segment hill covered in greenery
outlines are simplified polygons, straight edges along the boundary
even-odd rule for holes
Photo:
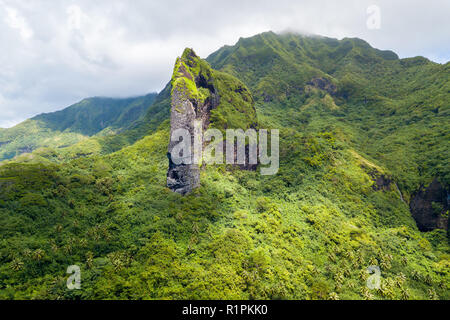
[[[105,136],[119,132],[127,128],[146,114],[157,95],[153,93],[142,97],[122,99],[104,98],[89,98],[60,111],[39,115],[23,122],[12,128],[0,130],[0,160],[10,159],[24,153],[29,153],[40,148],[65,148],[94,135]]]
[[[9,299],[450,299],[450,250],[446,228],[423,232],[419,230],[410,210],[410,203],[434,181],[449,191],[450,64],[440,65],[420,57],[400,60],[393,52],[376,50],[361,39],[335,39],[269,32],[238,41],[236,45],[223,47],[202,62],[216,72],[233,76],[249,88],[256,106],[258,126],[280,129],[280,170],[276,176],[261,176],[258,171],[245,171],[229,166],[207,166],[201,173],[201,186],[185,197],[170,191],[166,186],[171,83],[162,91],[143,117],[129,129],[103,139],[95,137],[61,150],[50,149],[0,164],[0,298]],[[66,269],[69,265],[80,265],[82,273],[82,290],[68,290]],[[372,291],[366,285],[368,266],[378,266],[381,271],[381,287]],[[448,218],[448,204],[440,198],[433,199],[434,214],[443,221]],[[90,154],[79,154],[81,149]]]
[[[391,171],[402,190],[412,192],[420,184],[428,184],[437,175],[448,186],[450,182],[449,142],[450,138],[449,121],[450,64],[441,65],[420,57],[400,59],[392,51],[381,51],[373,48],[363,40],[346,38],[340,41],[328,38],[299,36],[294,34],[277,35],[270,32],[246,39],[242,39],[233,47],[226,46],[209,56],[207,60],[216,68],[229,72],[241,79],[252,89],[256,100],[261,103],[260,112],[268,115],[271,122],[276,117],[288,125],[292,123],[303,131],[308,129],[312,123],[307,119],[323,110],[311,107],[319,103],[328,108],[322,118],[324,126],[332,126],[339,130],[344,130],[357,148],[382,164]],[[284,114],[295,113],[291,119]]]

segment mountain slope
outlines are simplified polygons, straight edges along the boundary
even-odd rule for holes
[[[41,147],[63,148],[74,144],[93,135],[106,135],[120,131],[126,128],[145,114],[155,99],[156,94],[150,94],[142,97],[122,99],[104,98],[94,98],[86,99],[61,111],[39,115],[20,124],[10,129],[4,129],[0,131],[0,160],[8,159],[23,153],[29,153]]]
[[[427,185],[437,176],[448,187],[450,183],[450,167],[448,142],[450,138],[450,125],[448,119],[450,115],[450,63],[439,65],[421,57],[400,59],[393,52],[374,49],[363,40],[346,38],[341,41],[322,37],[310,37],[293,34],[276,35],[270,31],[248,39],[242,39],[234,46],[226,46],[206,58],[213,67],[228,71],[244,81],[252,90],[261,107],[260,111],[273,118],[279,116],[281,106],[284,112],[290,112],[301,105],[329,103],[331,109],[325,113],[339,121],[334,126],[344,125],[353,131],[354,146],[389,168],[401,187],[411,193],[422,184]],[[307,129],[308,120],[297,122],[297,126],[303,130]],[[309,112],[305,109],[301,117],[309,117]],[[403,152],[408,150],[410,154],[406,158]],[[319,88],[319,97],[314,91]]]
[[[222,48],[207,59],[213,67],[238,78],[251,90],[256,102],[257,119],[260,128],[280,128],[280,170],[276,176],[262,176],[258,173],[225,166],[207,166],[201,173],[201,186],[188,196],[182,196],[166,188],[168,162],[167,153],[170,131],[169,117],[171,85],[167,86],[142,118],[131,129],[103,140],[88,138],[111,152],[64,158],[61,162],[25,163],[13,161],[0,165],[0,298],[9,299],[357,299],[450,299],[450,249],[445,229],[420,232],[410,212],[409,203],[417,188],[435,178],[447,187],[449,97],[448,93],[448,65],[438,65],[421,58],[399,59],[394,54],[370,48],[362,40],[352,39],[337,40],[288,34],[282,35],[268,33],[241,40],[234,46]],[[82,272],[82,290],[69,291],[66,287],[67,265],[80,265]],[[370,290],[366,285],[369,266],[379,266],[381,274],[380,289]],[[444,217],[446,208],[442,202],[434,201],[435,214]]]

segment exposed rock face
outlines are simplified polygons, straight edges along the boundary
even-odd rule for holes
[[[372,186],[375,191],[384,190],[391,190],[391,179],[388,177],[382,174],[380,175],[375,175],[372,177],[375,183],[373,186]]]
[[[167,184],[170,189],[181,194],[185,194],[191,191],[195,188],[199,186],[200,178],[200,172],[197,164],[184,164],[176,165],[172,159],[172,151],[177,142],[170,141],[168,155],[169,163],[169,168],[167,178]],[[171,133],[178,129],[187,129],[193,136],[194,128],[194,121],[196,118],[196,113],[192,102],[181,93],[179,89],[174,89],[172,94],[171,117]]]
[[[187,194],[200,185],[200,171],[198,165],[193,164],[181,165],[175,165],[172,160],[169,151],[168,155],[169,161],[169,168],[167,178],[167,186],[172,190],[183,195]]]
[[[425,189],[422,185],[417,192],[412,195],[411,200],[409,204],[411,213],[420,231],[426,232],[436,229],[448,229],[449,222],[446,214],[450,208],[450,194],[437,179],[434,179],[430,185]],[[375,171],[371,173],[372,178],[375,183],[372,187],[376,191],[384,190],[385,191],[389,191],[393,188],[397,189],[401,199],[406,204],[404,198],[396,183],[392,181],[390,177],[379,173]]]
[[[199,59],[192,50],[186,49],[182,57],[178,59],[175,68],[172,84],[171,121],[171,134],[178,129],[185,129],[190,133],[193,143],[194,131],[194,124],[195,120],[201,121],[203,130],[208,127],[211,109],[217,107],[216,91],[213,85],[209,84],[204,74],[205,70],[200,70],[196,76],[189,70],[196,67],[200,63]],[[174,164],[172,151],[174,147],[179,142],[175,141],[170,141],[168,150],[169,168],[167,176],[167,185],[173,191],[184,195],[190,192],[200,184],[200,169],[198,164]],[[199,88],[203,88],[203,96],[199,96]]]
[[[435,229],[448,229],[448,218],[444,215],[449,209],[449,196],[448,192],[440,182],[436,179],[426,188],[421,187],[412,197],[410,204],[410,209],[420,231],[431,231]]]
[[[181,57],[177,59],[172,79],[171,110],[171,134],[178,129],[186,129],[192,137],[191,146],[194,139],[194,129],[196,121],[200,123],[204,133],[210,126],[218,129],[237,128],[245,129],[256,126],[256,111],[252,97],[248,89],[237,79],[227,74],[212,69],[207,62],[199,58],[192,49],[186,49]],[[198,164],[176,164],[173,160],[175,156],[173,153],[174,147],[180,142],[176,141],[170,141],[168,151],[169,167],[167,177],[167,185],[172,191],[185,195],[200,185],[200,168]]]

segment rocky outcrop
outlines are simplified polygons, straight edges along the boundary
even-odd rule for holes
[[[186,194],[199,186],[200,177],[199,179],[200,172],[197,164],[180,164],[176,165],[173,160],[172,150],[177,143],[170,140],[168,153],[169,167],[167,178],[167,184],[170,189],[181,194]],[[194,129],[194,121],[196,118],[196,112],[192,101],[181,92],[180,89],[175,88],[172,94],[171,117],[171,134],[178,129],[187,129],[193,137]]]
[[[436,229],[448,229],[448,211],[450,208],[450,194],[438,180],[434,179],[428,187],[421,186],[412,196],[409,205],[411,214],[415,220],[419,230],[424,232]],[[381,174],[375,170],[370,173],[374,183],[372,187],[374,191],[391,191],[392,188],[398,192],[401,200],[408,205],[396,183],[387,175]]]
[[[184,195],[190,192],[196,188],[200,185],[200,170],[198,165],[193,164],[179,165],[175,165],[172,160],[170,152],[168,153],[169,163],[169,168],[167,178],[167,186],[173,191]]]
[[[326,91],[329,94],[333,96],[336,95],[337,91],[337,86],[330,80],[326,78],[315,78],[308,82],[307,84],[315,88]]]
[[[375,191],[384,190],[390,191],[391,189],[391,180],[389,177],[382,174],[374,174],[372,177],[372,178],[374,182],[373,186],[372,186]]]
[[[186,129],[190,134],[193,140],[194,134],[194,126],[195,120],[201,121],[204,130],[209,126],[210,110],[217,107],[218,103],[218,96],[213,84],[210,81],[210,74],[206,65],[201,66],[201,61],[192,50],[186,49],[182,57],[177,59],[172,82],[171,109],[171,136],[174,131],[178,129]],[[172,190],[183,195],[190,192],[200,184],[200,170],[198,164],[175,164],[173,160],[173,147],[178,144],[178,141],[170,141],[168,150],[169,168],[167,176],[167,186]],[[193,73],[191,69],[198,69],[197,73]],[[192,154],[191,161],[193,162]]]
[[[236,128],[245,129],[256,126],[256,110],[254,106],[253,98],[245,85],[235,78],[227,74],[212,69],[207,62],[199,58],[192,49],[186,49],[181,57],[177,59],[171,83],[172,88],[171,95],[171,134],[178,129],[186,129],[193,139],[189,142],[193,145],[195,123],[200,123],[203,132],[212,127],[219,129]],[[200,185],[200,169],[199,164],[176,164],[174,160],[174,148],[180,141],[170,141],[168,151],[169,167],[167,177],[167,185],[172,191],[185,195]],[[193,162],[193,154],[190,161]]]
[[[430,185],[426,188],[422,187],[411,197],[410,209],[420,231],[431,231],[435,229],[448,229],[448,216],[446,216],[450,206],[449,203],[449,193],[437,179],[434,179]]]

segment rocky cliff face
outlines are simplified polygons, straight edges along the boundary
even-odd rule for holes
[[[169,168],[167,178],[167,184],[169,188],[178,193],[185,194],[199,186],[200,177],[199,179],[200,172],[197,164],[180,164],[176,165],[172,159],[174,155],[172,153],[173,149],[177,142],[170,141],[168,154],[169,164]],[[171,118],[171,133],[178,129],[187,129],[193,137],[194,130],[194,121],[197,117],[197,113],[192,102],[179,88],[175,88],[172,93]]]
[[[447,191],[439,181],[436,179],[426,188],[422,187],[414,194],[410,203],[410,209],[420,231],[430,231],[438,228],[441,229],[448,229],[448,218],[446,215],[449,209],[449,195]]]
[[[219,129],[236,128],[248,129],[256,127],[256,111],[250,91],[237,79],[227,74],[212,69],[207,62],[199,58],[192,49],[186,49],[181,57],[177,59],[171,83],[172,87],[171,98],[171,134],[178,129],[186,129],[192,137],[191,144],[193,144],[195,123],[199,123],[203,132],[212,127]],[[167,185],[172,191],[185,195],[200,185],[200,168],[198,164],[174,164],[174,147],[180,142],[176,141],[170,141],[168,151],[169,167],[167,177]]]

